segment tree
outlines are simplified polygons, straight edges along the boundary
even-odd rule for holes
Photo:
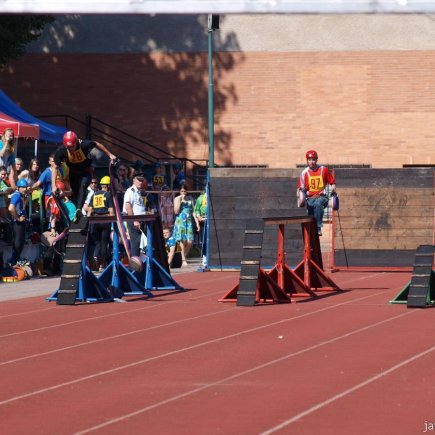
[[[0,15],[0,67],[5,66],[10,60],[15,59],[25,54],[27,44],[39,38],[46,24],[53,22],[55,18],[48,15]]]

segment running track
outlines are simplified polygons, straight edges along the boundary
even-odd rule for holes
[[[216,302],[237,282],[238,274],[233,272],[191,273],[176,275],[177,281],[190,290],[182,293],[163,293],[152,299],[132,298],[126,303],[90,304],[59,306],[40,297],[0,302],[0,434],[273,434],[405,434],[419,434],[425,430],[425,422],[435,422],[435,311],[428,309],[407,309],[406,305],[388,304],[410,279],[410,273],[386,272],[340,272],[331,276],[339,286],[348,291],[315,300],[285,304],[238,307],[233,303]],[[47,289],[48,296],[55,289]]]

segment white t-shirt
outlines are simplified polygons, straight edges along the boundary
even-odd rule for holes
[[[92,197],[93,197],[94,191],[93,189],[89,188],[88,187],[88,192],[82,208],[82,212],[85,216],[87,213],[87,212],[85,209],[85,204],[88,208],[90,206]]]
[[[126,203],[129,202],[132,206],[134,216],[135,215],[141,215],[146,213],[146,209],[142,195],[139,189],[134,186],[132,186],[126,190],[124,196],[123,208],[122,212],[127,215]]]

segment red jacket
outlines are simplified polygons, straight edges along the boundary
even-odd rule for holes
[[[312,170],[308,167],[303,170],[299,178],[298,183],[298,188],[305,188],[308,197],[325,194],[325,189],[328,184],[335,184],[335,178],[333,173],[329,172],[328,168],[324,166],[317,166],[315,170]]]

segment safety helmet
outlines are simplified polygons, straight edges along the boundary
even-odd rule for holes
[[[16,186],[19,187],[26,187],[27,189],[28,185],[28,181],[24,179],[19,179],[17,182]]]
[[[75,146],[77,142],[77,135],[72,131],[68,131],[64,134],[63,139],[63,144],[68,148]]]
[[[57,189],[61,190],[65,190],[65,185],[63,181],[57,180],[59,181],[56,181],[55,185]]]
[[[110,178],[109,176],[105,176],[101,178],[100,183],[102,185],[110,185]]]
[[[306,159],[318,159],[318,155],[316,151],[314,150],[311,150],[307,151],[306,155]]]

